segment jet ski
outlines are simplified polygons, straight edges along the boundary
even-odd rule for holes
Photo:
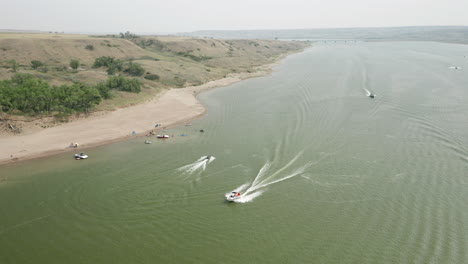
[[[374,98],[375,96],[375,95],[371,93],[368,95],[370,98]]]
[[[236,200],[240,198],[241,198],[241,193],[235,191],[231,191],[233,192],[227,193],[225,194],[225,198],[226,196],[227,201],[231,202]]]
[[[203,159],[205,160],[209,160],[208,161],[213,157],[211,156],[207,156]]]

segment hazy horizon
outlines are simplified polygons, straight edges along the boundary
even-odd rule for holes
[[[410,3],[402,0],[376,2],[369,0],[348,1],[342,0],[333,0],[325,2],[300,0],[292,0],[285,2],[258,0],[251,1],[240,0],[233,4],[220,3],[220,1],[204,0],[193,2],[186,0],[176,0],[168,2],[144,0],[126,1],[115,1],[105,0],[97,1],[85,0],[78,2],[67,0],[62,1],[46,0],[38,2],[30,0],[17,0],[3,3],[3,7],[0,11],[0,29],[54,31],[76,33],[115,33],[129,30],[138,33],[165,33],[188,32],[203,30],[267,30],[290,29],[347,28],[425,26],[461,26],[468,25],[468,17],[463,14],[468,8],[468,1],[457,0],[439,1],[432,0],[428,1],[417,0]]]

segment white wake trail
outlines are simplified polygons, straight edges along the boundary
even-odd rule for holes
[[[252,201],[257,197],[261,195],[266,191],[268,186],[287,180],[300,175],[304,174],[307,169],[313,165],[318,163],[329,155],[326,155],[313,162],[310,162],[294,170],[290,173],[282,177],[278,178],[276,176],[283,174],[283,172],[292,166],[299,158],[303,154],[300,152],[290,161],[285,165],[277,170],[273,172],[269,176],[265,177],[269,171],[275,163],[268,161],[264,164],[254,179],[252,183],[247,183],[242,185],[231,191],[241,193],[241,197],[233,201],[239,203],[246,203]]]
[[[261,183],[263,183],[274,177],[285,170],[286,169],[290,167],[302,154],[302,152],[300,152],[289,162],[284,166],[270,176],[263,180]],[[254,183],[253,185],[255,185]]]
[[[362,88],[365,90],[366,94],[366,96],[370,96],[371,94],[371,92],[365,88]]]
[[[286,180],[302,174],[304,173],[306,169],[310,167],[313,163],[309,163],[297,169],[290,174],[282,178],[266,183],[260,185],[256,185],[256,186],[253,185],[247,190],[247,194],[249,192],[253,192],[259,189],[261,189],[273,184],[284,181]]]
[[[200,172],[206,170],[206,166],[217,158],[213,157],[215,156],[203,156],[193,163],[183,166],[177,169],[177,170],[182,172],[184,174],[191,174],[195,172],[200,171]]]

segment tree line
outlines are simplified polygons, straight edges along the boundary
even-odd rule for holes
[[[81,83],[77,83],[70,85],[52,86],[46,81],[29,74],[25,74],[17,73],[9,80],[0,81],[0,110],[3,112],[35,115],[56,113],[63,114],[71,114],[77,112],[88,112],[94,106],[98,105],[102,99],[107,99],[112,97],[111,90],[117,90],[137,93],[141,91],[142,82],[137,79],[126,78],[123,76],[110,76],[108,80],[95,86],[88,85]]]

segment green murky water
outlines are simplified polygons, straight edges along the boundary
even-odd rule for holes
[[[68,154],[0,167],[0,263],[466,263],[468,259],[468,60],[468,46],[425,42],[408,43],[363,43],[320,45],[289,57],[270,76],[253,79],[201,94],[200,99],[208,108],[208,115],[189,126],[172,129],[167,133],[176,135],[166,141],[153,139],[153,144],[146,146],[141,138],[89,150],[90,160],[76,161]],[[240,188],[246,195],[236,203],[225,203],[224,193]],[[367,91],[377,94],[374,100],[366,96]],[[216,159],[200,160],[204,155],[213,155]]]

